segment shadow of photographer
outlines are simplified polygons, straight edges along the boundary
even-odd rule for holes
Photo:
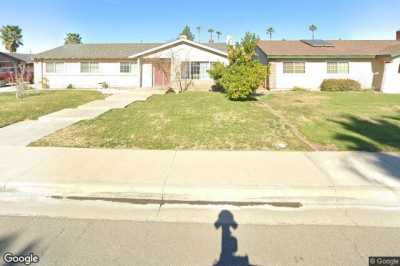
[[[227,210],[222,210],[219,214],[218,218],[214,225],[217,230],[221,228],[221,251],[219,259],[216,263],[212,264],[215,266],[252,266],[249,262],[249,258],[247,255],[243,256],[239,256],[234,254],[238,251],[238,242],[237,238],[232,235],[231,228],[235,231],[238,227],[238,225],[234,218],[233,214]]]

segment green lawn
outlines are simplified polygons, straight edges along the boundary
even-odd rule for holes
[[[83,121],[37,141],[32,145],[45,146],[126,148],[155,149],[241,149],[272,150],[283,149],[276,144],[287,143],[285,150],[311,150],[310,146],[306,144],[304,140],[319,150],[337,150],[400,151],[400,95],[387,95],[370,92],[297,92],[275,93],[260,97],[257,101],[241,102],[230,102],[223,94],[202,92],[187,92],[179,95],[172,94],[153,96],[147,101],[134,103],[124,109],[113,110],[93,120]],[[275,114],[270,111],[266,105],[270,106]]]
[[[67,91],[43,91],[39,93],[31,91],[27,92],[25,97],[22,99],[16,99],[15,93],[0,93],[0,128],[16,122],[28,119],[36,119],[40,116],[66,108],[72,108],[97,99],[103,99],[104,97],[101,93],[94,91],[69,90]]]
[[[38,141],[33,145],[54,146],[82,147],[130,148],[153,149],[259,149],[274,150],[277,143],[286,142],[291,150],[307,148],[277,119],[268,111],[258,106],[256,102],[230,102],[222,93],[188,92],[182,94],[170,94],[153,96],[145,102],[134,103],[123,109],[117,109],[110,111],[94,120],[80,122]]]
[[[365,92],[294,92],[270,95],[262,98],[262,101],[267,103],[275,110],[286,117],[310,141],[316,144],[320,150],[354,150],[377,151],[400,151],[400,95],[396,95],[382,94],[370,91]]]

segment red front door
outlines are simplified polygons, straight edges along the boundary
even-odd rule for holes
[[[163,63],[159,63],[153,64],[154,68],[154,85],[157,87],[165,87],[169,85],[170,68],[170,64],[165,62]]]

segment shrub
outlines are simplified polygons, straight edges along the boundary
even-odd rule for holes
[[[298,86],[296,86],[292,88],[292,91],[296,91],[303,92],[308,91],[306,89]]]
[[[0,80],[0,87],[2,87],[6,85],[7,85],[8,82],[5,80]]]
[[[70,89],[75,89],[75,87],[71,84],[70,84],[65,88]]]
[[[261,63],[257,62],[254,62],[246,64],[236,64],[228,66],[224,71],[220,81],[226,92],[229,99],[234,100],[247,100],[253,93],[261,84],[264,80],[266,76],[266,68]]]
[[[356,91],[361,90],[361,87],[360,83],[354,80],[348,79],[327,79],[322,82],[321,87],[321,91]]]
[[[172,93],[176,93],[174,89],[170,87],[170,88],[167,89],[166,94]]]
[[[102,89],[106,89],[110,87],[109,86],[107,82],[102,82],[98,84],[100,85]]]
[[[49,82],[47,78],[42,78],[41,82],[40,82],[42,90],[43,89],[49,89],[50,85],[49,87]]]
[[[220,79],[221,79],[225,70],[225,67],[223,63],[218,62],[214,64],[213,65],[209,71],[208,69],[208,72],[211,78],[215,81],[215,85],[217,89],[222,87],[220,83]]]

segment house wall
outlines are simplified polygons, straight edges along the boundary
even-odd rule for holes
[[[274,85],[272,88],[283,89],[291,89],[296,86],[311,89],[318,89],[325,78],[326,79],[352,79],[358,81],[363,88],[371,88],[373,79],[372,62],[370,61],[349,61],[349,73],[343,74],[331,74],[327,73],[327,61],[305,61],[305,74],[293,74],[283,73],[283,62],[271,62],[275,70]]]
[[[35,85],[40,87],[40,82],[42,78],[47,78],[49,86],[52,88],[65,88],[70,84],[79,88],[97,88],[101,82],[107,82],[110,87],[132,88],[139,86],[138,71],[134,71],[131,73],[120,73],[120,62],[108,62],[94,61],[94,60],[90,62],[99,62],[99,73],[81,73],[80,68],[80,62],[74,62],[70,61],[64,62],[64,71],[61,73],[46,73],[46,62],[43,62],[43,69],[41,63],[42,62],[35,62],[34,68],[35,76]]]
[[[151,59],[160,58],[171,59],[171,86],[175,86],[176,82],[176,74],[181,72],[181,63],[186,61],[195,62],[220,62],[226,64],[228,63],[228,59],[224,56],[196,47],[190,45],[183,42],[182,44],[162,50],[144,57],[146,59]],[[200,80],[193,80],[193,89],[201,89],[208,90],[214,83],[211,78]]]
[[[383,81],[382,91],[388,93],[400,93],[400,75],[399,71],[400,65],[400,57],[396,57],[392,62],[388,63],[385,64],[385,70],[384,74]]]
[[[137,70],[131,73],[120,73],[120,61],[99,61],[91,60],[91,62],[99,62],[99,73],[80,73],[80,62],[77,60],[64,62],[64,71],[61,73],[46,73],[46,62],[35,62],[35,83],[39,88],[42,78],[47,78],[50,88],[65,88],[70,84],[76,87],[83,88],[97,88],[101,82],[107,82],[110,87],[133,88],[140,86],[139,66],[136,67]],[[141,60],[145,62],[151,59],[165,58],[166,59],[171,58],[171,84],[175,83],[175,73],[180,72],[180,63],[186,61],[213,62],[220,62],[227,63],[226,57],[220,55],[207,50],[195,47],[188,44],[181,44],[176,46],[169,48],[144,56]],[[194,84],[200,87],[209,88],[214,82],[210,79],[194,81]],[[142,72],[143,75],[150,75],[150,77],[142,76],[142,81],[148,79],[152,80],[153,71]],[[136,62],[136,58],[130,61]]]

